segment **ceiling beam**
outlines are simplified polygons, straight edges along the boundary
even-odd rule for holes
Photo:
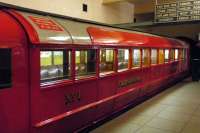
[[[136,14],[140,14],[154,12],[155,7],[155,3],[152,1],[148,1],[145,3],[139,4],[135,4],[134,13]]]
[[[129,2],[130,0],[107,0],[103,0],[103,4],[112,4],[120,2]],[[138,1],[136,0],[132,0],[130,1]]]
[[[154,12],[155,6],[156,3],[161,4],[170,2],[168,3],[172,2],[176,2],[176,0],[103,0],[103,4],[106,5],[110,5],[121,2],[130,2],[128,3],[134,4],[134,10],[135,14],[139,14],[148,13]]]

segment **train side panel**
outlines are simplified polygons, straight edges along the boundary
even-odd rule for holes
[[[73,113],[77,110],[84,106],[96,101],[97,97],[97,79],[87,79],[90,81],[85,80],[81,80],[63,82],[59,84],[53,85],[39,86],[41,85],[40,80],[40,48],[35,48],[31,50],[31,59],[33,64],[31,67],[31,104],[32,128],[32,132],[45,132],[43,133],[50,132],[71,132],[77,129],[85,126],[89,123],[95,119],[95,108],[90,108],[83,111],[78,111],[74,116]],[[47,121],[53,121],[48,124],[42,125],[43,121],[44,123]],[[66,111],[67,112],[73,115],[67,115]],[[67,116],[62,116],[65,112]]]
[[[117,80],[113,77],[115,76],[107,76],[105,77],[101,77],[98,81],[98,99],[96,100],[101,100],[114,95],[116,94],[117,82]],[[96,120],[97,119],[101,119],[105,118],[105,117],[110,115],[113,111],[114,101],[114,99],[111,100],[105,103],[103,103],[97,106]]]
[[[28,62],[28,53],[27,42],[25,33],[22,28],[15,19],[14,19],[6,13],[0,10],[0,19],[1,17],[0,26],[0,72],[1,76],[0,87],[0,133],[25,133],[29,132],[30,111],[29,104],[30,101],[29,96],[29,85]],[[10,79],[9,84],[7,80],[9,77]],[[9,68],[11,71],[8,73]]]

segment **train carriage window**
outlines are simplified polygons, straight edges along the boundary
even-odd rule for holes
[[[70,75],[71,75],[70,71],[71,63],[71,51],[62,50],[50,51],[51,50],[47,51],[43,50],[45,51],[40,51],[40,60],[41,72],[40,70],[41,81],[42,83],[47,82],[64,79],[70,79]]]
[[[165,49],[165,59],[164,57],[165,63],[169,62],[169,49]]]
[[[183,49],[180,49],[179,52],[180,58],[182,61],[183,57]]]
[[[114,49],[108,49],[104,48],[100,50],[100,67],[99,65],[100,69],[100,73],[102,74],[106,74],[109,73],[114,72]]]
[[[12,75],[11,72],[11,49],[0,49],[0,89],[8,88],[12,86],[11,75]]]
[[[178,60],[178,53],[179,55],[178,49],[175,49],[175,60]]]
[[[170,52],[170,60],[173,61],[174,61],[175,54],[174,49],[171,49]]]
[[[141,61],[141,53],[140,49],[133,49],[133,55],[132,59],[133,59],[132,63],[132,67],[135,68],[140,67]]]
[[[149,66],[150,64],[150,53],[149,49],[142,49],[142,66],[145,67]]]
[[[182,52],[182,59],[185,60],[186,60],[186,49],[183,49]]]
[[[164,50],[163,49],[159,49],[159,64],[164,64]]]
[[[181,49],[179,52],[180,52],[180,57],[183,61],[185,57],[185,49]]]
[[[129,49],[119,49],[118,52],[118,70],[127,69],[128,69],[129,54]]]
[[[91,50],[92,49],[88,50],[77,50],[75,53],[75,60],[76,66],[75,64],[76,78],[78,79],[82,78],[86,76],[94,76],[96,73],[96,50]]]
[[[187,58],[187,54],[188,54],[186,49],[184,49],[184,60],[188,59]]]
[[[151,63],[152,65],[157,64],[157,49],[151,49]]]

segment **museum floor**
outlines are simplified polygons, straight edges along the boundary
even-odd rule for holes
[[[130,110],[112,120],[107,122],[93,130],[92,133],[200,133],[200,82],[192,82],[190,78],[185,80],[166,90],[154,97],[150,99]]]

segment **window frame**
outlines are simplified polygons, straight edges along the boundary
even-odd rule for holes
[[[128,48],[118,48],[117,51],[117,72],[120,72],[124,71],[129,70],[130,58],[131,52],[130,54],[130,49]],[[119,69],[119,50],[128,50],[128,57],[127,68]]]
[[[165,64],[165,48],[158,48],[158,65],[161,65]],[[164,62],[160,63],[160,50],[164,51],[163,52],[163,61]]]
[[[132,60],[131,63],[132,61],[131,68],[132,69],[138,69],[142,68],[142,48],[132,47],[131,46],[132,56],[131,54],[132,58]],[[140,51],[140,55],[139,53],[140,56],[140,60],[139,65],[140,66],[134,67],[134,50],[139,50]]]
[[[98,73],[98,62],[99,64],[98,59],[99,56],[97,55],[99,54],[98,49],[90,48],[76,48],[78,49],[74,49],[74,53],[73,54],[75,55],[72,56],[72,60],[74,60],[74,62],[72,66],[74,71],[73,72],[73,79],[77,81],[84,80],[84,79],[93,78],[97,77]],[[95,60],[96,58],[95,65],[95,72],[94,70],[95,73],[91,75],[83,75],[78,78],[77,79],[76,70],[76,51],[82,51],[86,50],[84,51],[90,50],[94,50],[95,52]]]
[[[151,50],[150,49],[152,48],[144,47],[146,48],[141,48],[141,66],[142,68],[146,68],[151,66]],[[148,52],[148,63],[150,63],[144,66],[143,61],[143,50],[147,50]]]
[[[100,47],[98,53],[98,55],[99,59],[97,59],[98,61],[97,65],[99,70],[97,74],[100,76],[98,77],[102,77],[111,75],[117,73],[118,67],[118,59],[117,58],[118,48],[110,47]],[[101,51],[102,49],[107,50],[105,49],[112,50],[113,50],[113,70],[111,71],[101,71],[101,66],[100,68],[101,62]]]
[[[181,59],[185,61],[187,58],[187,48],[183,48],[182,50],[184,51],[183,54],[183,59]]]
[[[180,56],[179,53],[180,55],[179,48],[175,48],[174,51],[174,61],[179,61],[180,57],[179,59]],[[178,51],[177,56],[177,60],[176,57],[176,49]]]
[[[175,49],[174,48],[170,48],[170,62],[174,62],[175,60]],[[171,57],[172,52],[173,50],[173,59],[171,58],[172,56]]]
[[[156,48],[150,48],[150,62],[151,66],[159,65],[158,64],[158,50],[160,49]],[[156,63],[154,64],[152,64],[152,50],[155,50],[156,52]]]
[[[186,61],[186,55],[187,51],[186,53],[187,49],[185,48],[181,48],[180,51],[181,51],[180,60],[184,61],[185,59]]]
[[[50,84],[54,84],[62,82],[71,81],[73,80],[73,60],[72,62],[73,56],[73,51],[72,49],[62,48],[61,49],[59,48],[52,49],[48,48],[39,48],[39,70],[41,73],[41,63],[40,52],[45,51],[43,52],[48,51],[52,51],[50,52],[57,51],[63,51],[63,62],[65,58],[66,59],[68,58],[64,57],[64,55],[66,56],[68,52],[71,54],[71,57],[69,57],[70,63],[68,67],[71,68],[68,70],[71,70],[68,77],[70,78],[65,78],[65,76],[61,77],[57,77],[52,79],[48,79],[43,81],[41,79],[41,74],[40,77],[40,86],[44,87],[45,86]],[[65,63],[64,61],[62,66],[63,66],[64,69],[64,63]],[[64,53],[65,51],[65,55]]]
[[[164,64],[166,64],[170,63],[170,49],[169,48],[165,48],[164,51]],[[168,60],[166,62],[165,56],[166,58],[165,54],[166,56],[166,51],[167,49],[169,53],[168,54]]]

